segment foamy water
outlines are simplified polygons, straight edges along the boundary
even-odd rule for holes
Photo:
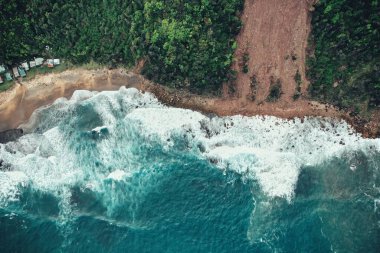
[[[380,139],[363,139],[346,122],[330,119],[312,118],[284,120],[269,116],[246,117],[240,116],[210,118],[198,112],[164,106],[153,95],[133,89],[122,88],[118,91],[102,92],[76,91],[71,99],[58,99],[53,105],[37,110],[28,123],[22,126],[27,134],[15,142],[0,145],[0,158],[8,167],[0,172],[0,208],[14,212],[20,211],[26,197],[34,199],[36,194],[57,200],[60,211],[56,214],[47,212],[47,216],[69,221],[84,214],[134,229],[152,229],[160,223],[143,218],[144,204],[168,176],[165,171],[169,168],[174,174],[186,168],[188,174],[193,166],[203,166],[222,174],[229,185],[231,175],[240,178],[247,186],[252,185],[250,197],[256,207],[251,209],[246,236],[251,242],[263,243],[270,237],[274,244],[277,235],[272,235],[275,224],[270,222],[280,209],[299,205],[300,178],[317,168],[325,168],[338,161],[339,172],[334,168],[329,171],[319,169],[318,176],[322,178],[321,187],[327,187],[336,199],[340,198],[336,192],[340,192],[341,196],[351,196],[356,190],[349,188],[350,195],[336,182],[338,173],[344,173],[344,178],[351,178],[355,174],[366,173],[364,179],[360,179],[360,187],[365,187],[371,203],[373,215],[378,215],[379,186],[378,181]],[[331,243],[330,247],[341,248],[341,243]],[[333,232],[328,240],[337,240]],[[94,201],[93,205],[85,204],[88,200]],[[188,189],[179,188],[177,194]],[[193,173],[204,173],[197,169]],[[335,181],[328,181],[336,177]]]

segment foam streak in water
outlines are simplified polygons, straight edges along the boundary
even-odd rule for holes
[[[122,88],[118,91],[100,92],[76,91],[70,100],[58,99],[53,105],[39,109],[33,115],[31,121],[23,126],[29,133],[15,142],[0,145],[0,157],[6,163],[11,165],[11,171],[0,171],[0,199],[2,204],[17,199],[19,189],[28,184],[36,190],[53,193],[57,198],[63,198],[62,205],[70,205],[70,189],[77,187],[94,192],[103,192],[107,180],[127,180],[133,173],[143,169],[142,162],[147,159],[139,150],[143,148],[149,150],[154,143],[160,143],[164,151],[177,150],[180,142],[182,150],[193,153],[202,159],[207,159],[216,164],[219,169],[232,170],[258,183],[263,193],[269,198],[281,197],[291,202],[302,166],[314,165],[356,150],[361,150],[369,156],[380,151],[380,139],[370,140],[361,139],[344,121],[305,118],[302,122],[298,119],[291,121],[270,117],[251,117],[235,116],[221,118],[217,117],[211,118],[194,111],[167,107],[159,103],[155,97],[148,93],[142,93],[135,89]]]

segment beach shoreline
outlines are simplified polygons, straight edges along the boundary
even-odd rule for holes
[[[18,128],[22,124],[27,122],[36,109],[51,104],[60,97],[70,98],[75,90],[107,91],[117,90],[122,86],[129,88],[133,87],[145,92],[153,93],[161,102],[169,106],[178,107],[197,111],[208,114],[215,114],[219,116],[243,115],[248,116],[264,115],[275,116],[284,119],[311,117],[322,117],[347,121],[358,133],[367,138],[377,138],[380,134],[380,113],[374,113],[369,122],[359,117],[352,116],[347,112],[338,109],[333,106],[305,99],[300,99],[291,102],[282,100],[273,103],[267,102],[258,104],[253,101],[244,101],[231,97],[211,97],[196,95],[184,90],[176,90],[150,82],[140,75],[120,68],[110,70],[105,68],[96,70],[89,70],[81,68],[77,68],[58,73],[52,73],[38,76],[34,79],[26,82],[21,81],[13,86],[10,90],[0,93],[0,131]]]

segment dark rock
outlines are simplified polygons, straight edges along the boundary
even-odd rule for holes
[[[200,123],[200,129],[205,133],[206,137],[206,138],[210,138],[213,135],[211,130],[210,129],[207,121],[202,120],[198,123]]]
[[[197,146],[200,152],[204,153],[206,150],[205,146],[204,145],[199,143]]]
[[[210,163],[214,164],[218,164],[218,159],[214,158],[211,158],[209,159]]]
[[[218,117],[217,114],[213,113],[207,113],[204,115],[210,119],[214,119],[212,118]]]
[[[12,169],[11,165],[5,162],[4,160],[0,159],[0,171],[11,171]]]
[[[0,143],[5,143],[17,140],[20,136],[21,137],[24,133],[22,129],[11,129],[9,130],[5,130],[7,131],[0,132]]]

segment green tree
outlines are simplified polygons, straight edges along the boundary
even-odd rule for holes
[[[0,37],[1,35],[0,44],[0,63],[8,65],[16,64],[36,53],[34,37],[31,28],[31,21],[26,12],[27,1],[10,1],[0,0]]]

